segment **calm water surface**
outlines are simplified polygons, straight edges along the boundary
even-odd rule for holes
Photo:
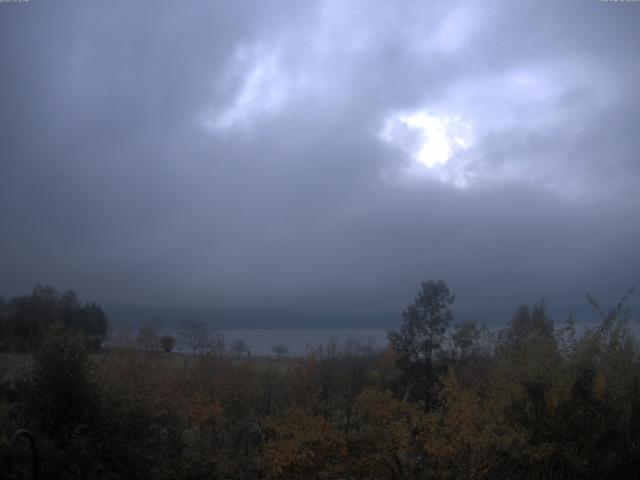
[[[383,348],[387,342],[386,335],[387,329],[222,329],[217,331],[223,334],[229,344],[237,340],[243,340],[251,349],[253,355],[273,355],[273,345],[283,345],[287,347],[291,355],[305,355],[308,350],[321,345],[326,345],[335,340],[339,347],[354,338],[363,342],[372,341],[375,348]]]

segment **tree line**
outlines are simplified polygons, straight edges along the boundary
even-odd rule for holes
[[[95,350],[99,349],[106,337],[108,329],[108,320],[102,308],[94,302],[81,304],[73,290],[68,290],[60,295],[54,287],[37,285],[29,295],[18,296],[5,301],[0,297],[0,350],[11,351],[33,351],[39,347],[46,333],[51,326],[59,322],[71,331],[80,332],[83,336],[89,348]]]
[[[202,355],[224,356],[229,355],[236,357],[251,356],[251,348],[243,339],[237,339],[229,343],[222,333],[213,329],[209,323],[193,318],[183,319],[176,328],[168,329],[162,327],[160,319],[155,318],[143,321],[135,333],[125,329],[115,335],[109,347],[116,349],[129,348],[143,350],[147,352],[162,352],[169,354],[179,347],[180,352],[189,354],[193,356]],[[288,352],[286,346],[279,345],[273,348],[277,356],[282,356]]]
[[[471,321],[456,322],[451,310],[455,298],[444,281],[432,280],[422,283],[414,302],[404,310],[399,328],[389,332],[389,344],[381,351],[357,339],[316,348],[303,358],[282,358],[268,361],[222,355],[183,357],[131,349],[90,356],[82,332],[56,321],[43,336],[29,374],[2,384],[0,391],[0,422],[3,434],[21,425],[32,429],[40,444],[47,478],[326,479],[567,479],[636,478],[640,467],[640,350],[630,327],[629,291],[612,310],[603,309],[592,297],[587,298],[601,318],[599,324],[579,330],[573,317],[556,327],[543,303],[519,306],[507,326],[494,332]]]

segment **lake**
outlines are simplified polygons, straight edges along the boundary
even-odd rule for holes
[[[386,335],[387,329],[220,329],[219,333],[223,334],[228,344],[238,340],[243,340],[251,349],[252,355],[274,355],[272,347],[276,345],[283,345],[287,347],[290,355],[298,356],[306,354],[308,350],[321,345],[326,345],[334,339],[338,342],[339,347],[351,338],[355,338],[364,342],[373,341],[375,348],[383,348],[387,342]]]

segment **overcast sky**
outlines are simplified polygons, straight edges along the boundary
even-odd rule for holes
[[[445,278],[460,302],[483,315],[498,303],[512,311],[518,303],[545,299],[564,309],[582,304],[587,291],[608,302],[620,297],[631,284],[640,284],[640,2],[562,1],[513,2],[355,1],[34,1],[0,4],[0,297],[28,292],[38,282],[76,290],[81,298],[121,304],[166,305],[240,305],[317,308],[397,308],[412,300],[422,279]]]

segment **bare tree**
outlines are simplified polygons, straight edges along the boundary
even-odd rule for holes
[[[250,348],[243,339],[238,339],[233,342],[231,346],[231,351],[234,356],[239,358],[245,355],[251,356],[251,350]]]
[[[204,353],[207,349],[210,343],[211,333],[209,325],[202,321],[191,319],[186,319],[181,322],[180,333],[182,341],[186,348],[190,349],[194,355]]]
[[[209,347],[209,351],[213,356],[220,357],[224,357],[227,349],[227,343],[226,339],[223,334],[219,332],[215,332],[211,337]]]
[[[141,349],[146,351],[150,351],[155,350],[159,348],[159,340],[157,330],[151,321],[145,321],[137,332],[135,342],[137,347]]]
[[[281,359],[281,358],[289,353],[289,349],[286,345],[278,344],[279,345],[275,345],[272,347],[272,351],[276,354],[277,359]]]

